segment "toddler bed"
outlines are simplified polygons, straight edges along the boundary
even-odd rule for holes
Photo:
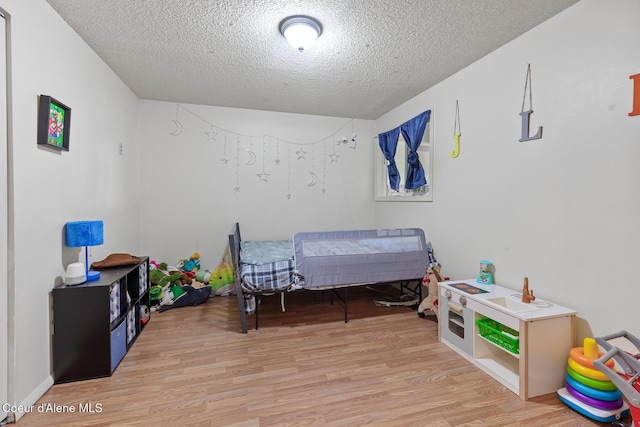
[[[300,289],[315,290],[330,290],[344,302],[344,322],[348,322],[348,287],[382,283],[399,283],[401,292],[407,290],[415,294],[421,299],[421,285],[428,263],[428,249],[423,230],[417,228],[310,232],[295,233],[292,241],[272,241],[254,242],[241,240],[239,223],[228,238],[235,271],[236,289],[243,333],[247,333],[245,299],[254,305],[256,316],[256,330],[258,326],[258,306],[255,299],[257,295],[279,293]],[[338,293],[337,289],[343,289],[344,297]]]

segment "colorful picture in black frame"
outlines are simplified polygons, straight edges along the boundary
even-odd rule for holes
[[[40,95],[38,114],[38,125],[37,144],[46,146],[61,150],[68,151],[69,147],[71,109],[61,102],[50,96],[46,95]]]

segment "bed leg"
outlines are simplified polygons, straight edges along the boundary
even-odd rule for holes
[[[404,296],[404,291],[405,289],[411,294],[418,296],[419,301],[423,300],[422,299],[422,279],[418,279],[416,283],[416,287],[412,288],[410,287],[411,281],[401,282],[399,282],[399,288],[400,296]]]
[[[255,308],[255,329],[258,330],[259,322],[259,307],[257,294],[256,294],[253,295]]]
[[[243,333],[247,333],[248,331],[246,316],[245,307],[244,296],[242,290],[238,290],[239,288],[240,287],[236,286],[236,290],[238,302],[239,314],[240,314],[241,328]]]
[[[344,305],[345,309],[344,314],[344,320],[346,324],[348,321],[348,287],[345,287],[345,292]]]

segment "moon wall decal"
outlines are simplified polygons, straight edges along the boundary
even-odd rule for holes
[[[312,172],[309,172],[310,176],[311,176],[311,180],[307,185],[308,187],[312,187],[316,185],[317,181],[317,177],[316,173]]]
[[[244,164],[247,165],[253,165],[256,161],[256,155],[253,151],[247,150],[248,153],[250,157],[248,161]]]
[[[169,133],[169,135],[174,136],[180,135],[183,131],[183,127],[182,123],[178,120],[172,120],[173,124],[174,124],[175,128],[172,132]]]

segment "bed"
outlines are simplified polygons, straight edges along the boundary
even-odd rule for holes
[[[423,230],[416,228],[338,231],[320,232],[296,232],[291,240],[269,241],[242,241],[239,227],[237,223],[233,234],[229,235],[229,242],[234,271],[242,331],[247,332],[246,311],[255,312],[257,330],[258,328],[258,311],[257,296],[280,294],[284,305],[284,293],[297,290],[329,290],[344,302],[344,320],[348,323],[348,287],[387,283],[397,283],[401,293],[407,291],[416,295],[421,300],[421,286],[429,261],[428,247]]]

